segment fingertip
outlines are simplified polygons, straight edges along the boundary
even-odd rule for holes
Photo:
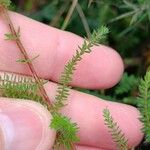
[[[92,50],[91,54],[84,56],[83,60],[80,62],[75,72],[74,79],[73,79],[75,86],[80,85],[80,87],[94,89],[106,89],[112,87],[116,84],[118,83],[122,76],[124,70],[124,66],[123,61],[121,57],[116,51],[109,47],[102,45],[98,46],[93,47],[93,52]]]
[[[141,121],[140,120],[140,113],[137,108],[136,108],[132,106],[127,106],[130,107],[130,111],[128,111],[126,112],[126,116],[123,117],[126,117],[127,120],[126,126],[128,126],[125,128],[129,130],[125,130],[125,134],[127,135],[129,148],[132,148],[138,146],[142,140],[144,136],[143,132],[142,131],[143,125]],[[130,119],[127,119],[128,117],[128,115]]]
[[[103,58],[106,58],[103,60],[104,62],[103,68],[104,72],[102,81],[106,81],[103,83],[103,87],[106,88],[110,88],[117,84],[120,80],[123,74],[124,70],[124,66],[123,59],[121,57],[118,52],[113,49],[109,47],[107,47],[103,45],[102,48],[103,46],[104,51]]]

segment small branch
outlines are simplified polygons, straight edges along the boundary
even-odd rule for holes
[[[131,58],[125,58],[124,60],[125,68],[132,67],[133,66],[137,66],[142,63],[140,62],[142,61],[140,57],[135,57],[133,58],[129,59]]]
[[[73,13],[78,2],[78,0],[72,0],[72,4],[68,12],[64,22],[61,28],[63,30],[65,30]]]
[[[55,26],[59,23],[58,22],[63,14],[67,8],[69,4],[69,1],[67,1],[67,3],[66,1],[64,5],[62,5],[62,6],[58,11],[56,15],[54,16],[52,20],[49,24],[50,26],[57,27]]]
[[[17,37],[15,40],[15,41],[17,45],[25,60],[30,60],[30,59],[26,51],[24,46],[23,45],[20,39],[20,36],[19,38],[13,24],[9,16],[8,12],[6,8],[2,8],[3,13],[6,19],[10,30],[12,34],[16,37]],[[39,90],[39,91],[41,95],[44,99],[48,105],[52,105],[51,104],[49,97],[47,95],[42,83],[41,82],[40,78],[38,76],[38,74],[37,74],[33,65],[31,62],[27,61],[28,66],[38,86]]]
[[[77,3],[76,8],[80,17],[82,22],[87,35],[88,39],[90,39],[91,35],[90,29],[86,18],[84,13],[79,3]]]

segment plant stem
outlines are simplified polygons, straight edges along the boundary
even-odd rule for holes
[[[2,8],[3,13],[6,19],[10,30],[12,34],[16,37],[18,37],[15,40],[15,41],[17,45],[25,60],[30,60],[30,59],[27,53],[25,48],[17,34],[17,33],[11,20],[9,16],[8,12],[6,8]],[[31,62],[27,61],[28,66],[38,86],[39,90],[39,91],[41,95],[44,99],[49,107],[51,104],[49,97],[48,97],[41,81],[37,74],[33,65]]]
[[[76,6],[76,8],[81,19],[83,25],[88,38],[89,40],[91,36],[90,28],[88,24],[87,20],[83,11],[79,3],[77,3]]]
[[[73,13],[78,2],[78,0],[72,0],[72,4],[68,12],[64,22],[61,28],[63,30],[65,30],[68,25],[68,24]]]

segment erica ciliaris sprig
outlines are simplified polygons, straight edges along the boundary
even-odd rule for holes
[[[60,110],[65,104],[65,102],[68,98],[69,94],[69,87],[68,87],[72,80],[73,74],[76,69],[77,64],[82,60],[82,56],[87,53],[89,53],[91,52],[91,48],[95,45],[99,45],[100,42],[105,39],[109,31],[107,27],[103,26],[96,31],[94,31],[90,39],[89,40],[85,39],[82,46],[78,46],[78,51],[77,49],[75,55],[73,55],[72,59],[68,61],[68,62],[65,66],[64,71],[62,73],[59,81],[60,85],[58,86],[57,93],[55,98],[55,102],[52,107],[53,110],[56,111]]]
[[[143,124],[143,128],[142,129],[143,133],[145,133],[146,137],[146,141],[149,142],[150,142],[150,71],[148,72],[147,72],[143,79],[141,79],[139,87],[139,91],[138,104],[139,109],[141,113],[140,120]]]
[[[38,93],[38,87],[34,79],[30,77],[21,76],[19,75],[9,74],[4,73],[0,75],[0,96],[5,97],[11,98],[24,99],[28,99],[36,101],[42,103],[42,98]],[[47,82],[43,80],[42,80],[43,84]]]
[[[108,108],[107,108],[103,110],[103,115],[105,124],[108,128],[110,133],[113,140],[116,144],[117,148],[117,150],[128,150],[127,143],[128,140],[126,138],[124,134],[121,130],[117,123],[117,122],[114,121],[113,117],[112,117],[110,112]]]
[[[5,34],[6,40],[11,40],[16,42],[16,44],[20,51],[22,55],[24,60],[26,60],[26,62],[32,74],[33,78],[34,78],[36,83],[37,83],[39,90],[40,93],[43,98],[43,99],[47,105],[47,106],[51,105],[51,102],[48,96],[47,95],[47,94],[36,71],[34,67],[33,63],[31,63],[30,59],[27,53],[27,51],[24,46],[20,38],[20,26],[18,30],[19,31],[16,31],[10,17],[8,13],[7,7],[4,6],[6,6],[10,3],[9,2],[8,0],[2,0],[4,1],[0,1],[1,7],[1,12],[4,16],[7,22],[8,26],[10,30],[10,33],[7,33]]]

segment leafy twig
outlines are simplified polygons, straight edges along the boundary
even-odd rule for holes
[[[25,60],[30,60],[30,59],[27,53],[25,48],[20,39],[20,36],[18,36],[18,31],[17,33],[12,22],[9,16],[7,9],[4,7],[1,8],[4,15],[6,19],[12,35],[14,36],[11,36],[16,38],[13,38],[15,41],[20,51],[24,57]],[[42,83],[41,82],[39,76],[38,78],[38,74],[37,74],[33,65],[30,61],[27,61],[28,66],[30,69],[35,80],[38,85],[39,91],[46,102],[47,103],[50,105],[51,105],[51,103],[48,96],[47,95]]]
[[[79,141],[79,139],[76,135],[77,131],[78,133],[78,128],[76,123],[72,123],[71,120],[59,113],[54,113],[53,116],[53,120],[52,118],[50,127],[55,129],[57,131],[57,135],[60,137],[57,137],[58,140],[55,146],[56,147],[62,146],[60,145],[62,144],[68,149],[66,150],[70,150],[74,149],[73,143]]]
[[[145,79],[141,79],[139,87],[139,91],[138,106],[141,113],[140,121],[142,121],[143,125],[142,131],[146,134],[146,141],[149,142],[150,142],[150,72],[147,72],[144,78]]]
[[[124,73],[122,78],[120,82],[117,87],[116,86],[115,93],[116,95],[120,95],[133,91],[133,88],[134,90],[136,86],[137,88],[138,79],[133,75],[129,75],[126,73]]]
[[[113,141],[116,143],[117,147],[118,150],[128,150],[127,145],[127,139],[125,137],[124,132],[123,134],[121,130],[115,121],[114,120],[110,113],[109,109],[107,108],[103,110],[103,113],[105,124],[109,129],[109,131],[111,134]]]
[[[40,95],[39,94],[38,89],[38,85],[36,83],[34,78],[25,76],[11,74],[5,73],[4,73],[0,75],[0,96],[4,97],[13,98],[21,99],[32,100],[40,103],[44,106],[50,111],[50,108],[48,104],[44,101],[42,96]],[[48,82],[46,80],[40,79],[43,85]]]

